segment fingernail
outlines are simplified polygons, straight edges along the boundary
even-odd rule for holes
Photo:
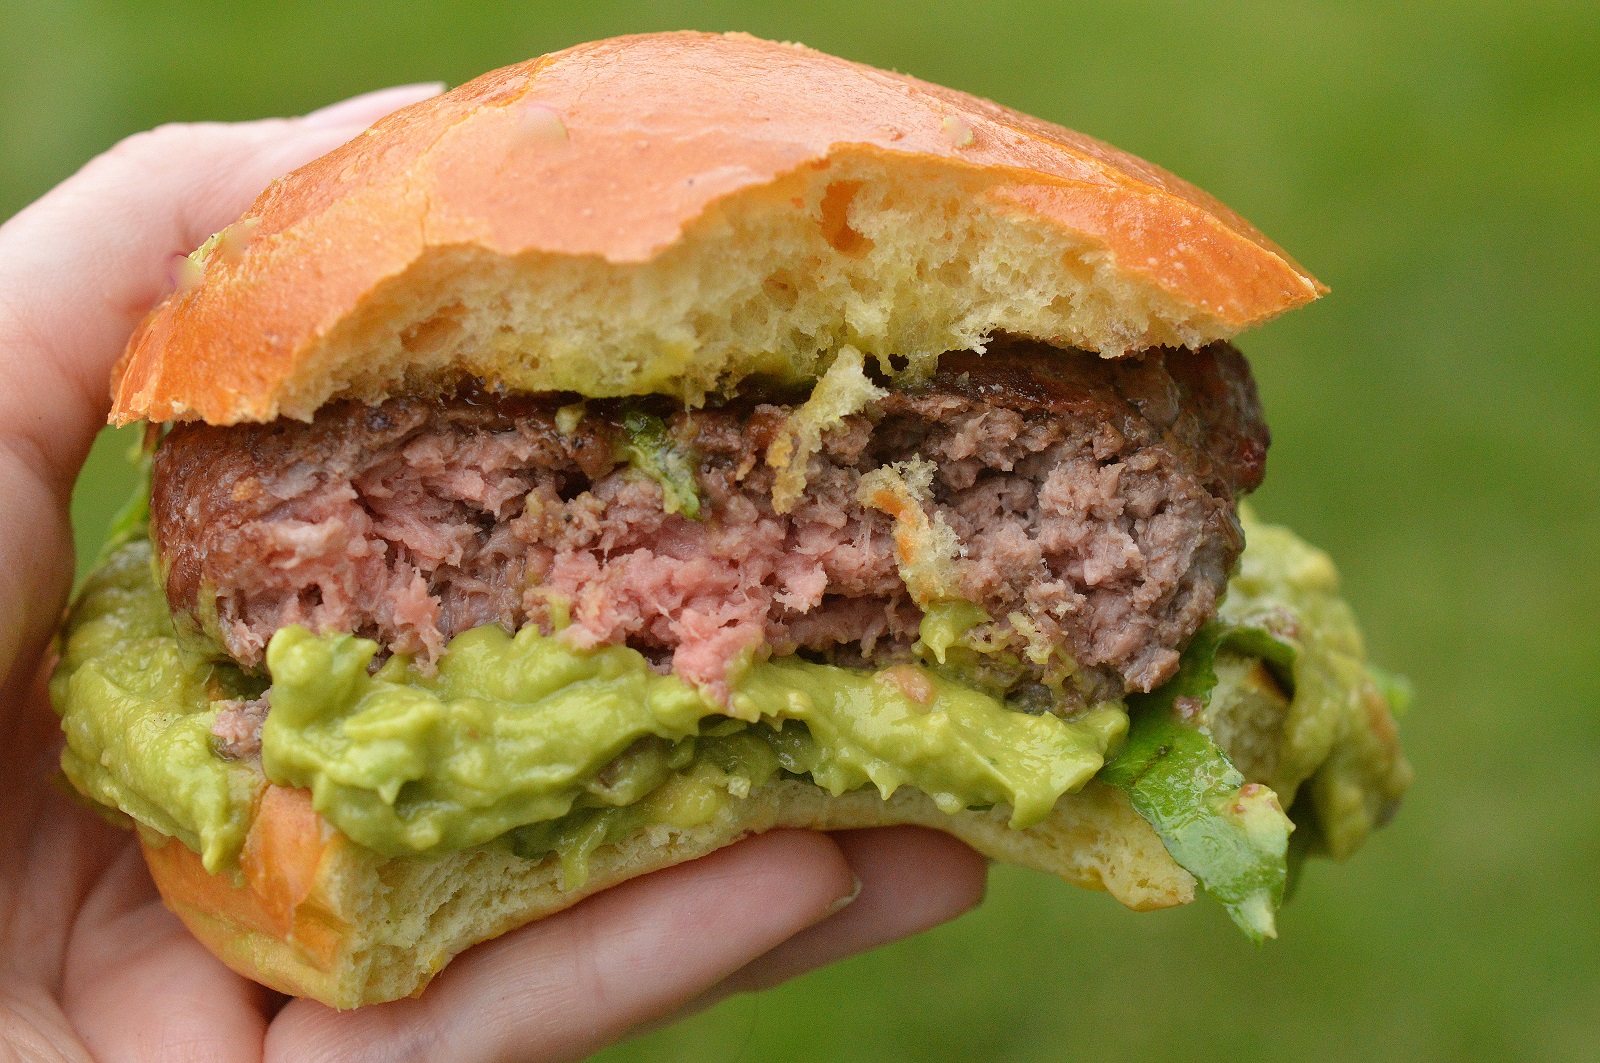
[[[854,902],[860,894],[863,884],[860,878],[852,875],[852,888],[850,892],[834,901],[828,908],[825,917],[832,916]]]
[[[315,128],[363,124],[369,124],[400,108],[433,97],[445,90],[443,82],[427,82],[390,87],[362,94],[318,109],[301,118],[302,125]]]

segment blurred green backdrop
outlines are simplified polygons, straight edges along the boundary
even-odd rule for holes
[[[939,3],[917,0],[809,4],[708,2],[480,3],[373,0],[338,5],[0,0],[0,217],[6,217],[121,136],[163,121],[294,114],[362,90],[410,80],[449,81],[589,38],[660,28],[747,29],[957,86],[1091,133],[1159,162],[1219,195],[1287,247],[1334,289],[1329,299],[1246,338],[1277,437],[1258,509],[1334,551],[1379,660],[1414,677],[1421,695],[1403,730],[1420,778],[1399,820],[1347,866],[1316,865],[1283,920],[1283,940],[1255,952],[1211,905],[1142,917],[1039,876],[997,870],[987,905],[958,923],[610,1051],[605,1060],[1312,1059],[1328,1062],[1600,1059],[1600,391],[1600,6],[1592,2],[1324,2]],[[91,553],[127,482],[116,445],[103,439],[78,489],[79,549]]]

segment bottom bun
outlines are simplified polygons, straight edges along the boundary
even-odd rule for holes
[[[386,858],[344,840],[312,810],[307,791],[267,787],[235,872],[207,873],[197,855],[180,842],[148,834],[142,839],[146,860],[165,902],[202,942],[238,973],[282,992],[344,1009],[417,995],[454,956],[471,946],[568,907],[609,886],[708,854],[745,836],[780,827],[838,830],[902,824],[922,825],[950,833],[990,858],[1041,870],[1080,886],[1104,890],[1135,911],[1168,907],[1192,901],[1196,881],[1173,861],[1151,826],[1133,810],[1121,792],[1093,782],[1061,800],[1043,824],[1013,831],[1005,808],[944,814],[922,793],[904,787],[886,801],[870,790],[833,796],[808,782],[780,779],[722,807],[710,821],[691,827],[654,826],[594,852],[582,888],[563,889],[560,862],[554,855],[531,861],[495,846],[462,851],[440,858]]]

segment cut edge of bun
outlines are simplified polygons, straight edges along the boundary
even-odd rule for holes
[[[326,401],[452,386],[466,375],[515,391],[572,391],[593,397],[662,392],[695,404],[752,376],[815,380],[844,343],[917,373],[947,350],[976,349],[1001,332],[1115,356],[1159,346],[1200,347],[1316,298],[1325,288],[1246,222],[1192,185],[1100,142],[961,93],[808,50],[739,36],[679,33],[602,40],[495,72],[381,121],[362,137],[274,183],[241,220],[207,244],[193,279],[155,308],[131,342],[114,379],[112,421],[201,419],[216,424],[309,417]]]
[[[1155,832],[1118,791],[1094,782],[1060,800],[1047,821],[1022,831],[1009,828],[1006,809],[943,814],[924,794],[904,787],[886,801],[870,790],[832,796],[807,781],[779,780],[722,806],[710,821],[691,827],[656,826],[593,852],[582,887],[565,890],[558,857],[529,861],[496,846],[467,850],[439,858],[386,858],[345,841],[311,813],[306,792],[268,788],[238,873],[207,874],[197,855],[177,840],[143,836],[145,858],[165,902],[203,943],[238,973],[282,992],[344,1009],[416,995],[462,950],[569,907],[610,886],[708,854],[746,836],[785,826],[828,831],[910,823],[946,831],[993,859],[1041,870],[1080,886],[1107,891],[1130,909],[1149,910],[1188,903],[1194,898],[1195,880],[1173,861]]]

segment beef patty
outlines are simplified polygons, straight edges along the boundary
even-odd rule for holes
[[[468,385],[446,399],[396,398],[375,406],[338,402],[308,423],[173,427],[154,457],[151,525],[173,610],[198,617],[240,665],[259,669],[271,633],[288,624],[363,635],[429,665],[452,635],[482,624],[552,626],[552,609],[569,617],[559,636],[579,648],[624,642],[723,697],[728,664],[755,646],[850,664],[908,656],[922,616],[897,569],[893,518],[858,500],[861,477],[894,462],[933,471],[921,508],[959,541],[949,564],[961,597],[980,604],[992,619],[972,636],[1016,672],[1080,701],[1152,689],[1174,674],[1181,648],[1212,612],[1243,544],[1234,500],[1260,483],[1268,438],[1246,360],[1228,344],[1111,360],[1023,341],[997,341],[986,354],[947,353],[931,382],[899,390],[826,431],[809,465],[805,491],[788,513],[775,512],[766,450],[795,406],[747,398],[699,411],[656,407],[699,486],[700,520],[674,511],[660,484],[623,459],[623,419],[640,404],[597,400],[578,408],[573,396],[499,396]]]

